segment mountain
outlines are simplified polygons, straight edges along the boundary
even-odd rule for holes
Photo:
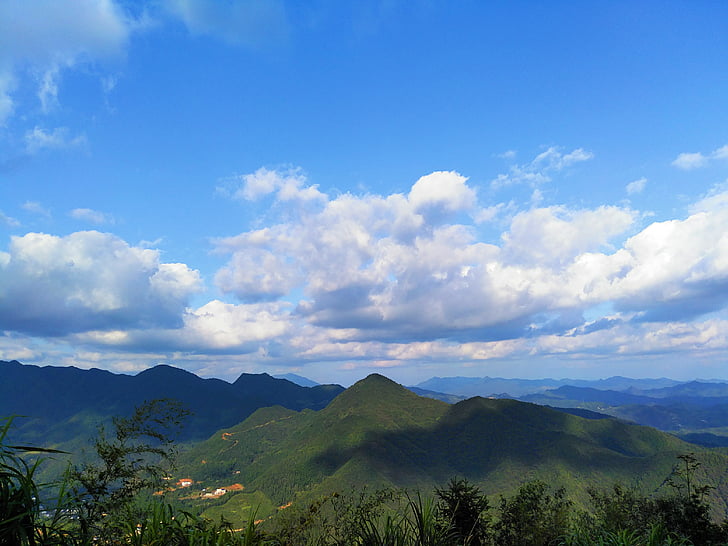
[[[654,389],[671,387],[682,384],[682,382],[666,378],[629,378],[621,376],[613,376],[608,378],[595,380],[573,380],[569,379],[563,380],[564,384],[575,386],[588,387],[603,390],[625,391],[636,390],[640,391]]]
[[[558,402],[571,402],[576,401],[586,403],[594,403],[597,407],[608,406],[615,406],[631,404],[650,404],[655,401],[651,398],[646,396],[611,390],[603,390],[587,387],[581,387],[566,385],[553,389],[547,390],[537,394],[531,394],[519,397],[520,400],[541,404],[554,405]]]
[[[457,395],[438,392],[428,390],[417,387],[407,387],[407,389],[416,394],[420,396],[434,399],[443,401],[451,404],[456,403],[463,400],[468,398],[462,395]]]
[[[571,386],[565,386],[521,397],[522,400],[564,409],[594,410],[619,418],[673,433],[688,442],[707,447],[728,447],[728,384],[721,382],[702,382],[695,381],[659,388],[641,390],[633,387],[623,392]]]
[[[279,407],[260,409],[239,425],[223,430],[181,455],[179,472],[208,488],[221,486],[236,481],[248,492],[265,496],[267,507],[280,506],[356,486],[397,486],[430,491],[454,476],[464,476],[490,494],[511,492],[524,481],[535,479],[566,486],[575,499],[584,501],[588,486],[609,486],[616,482],[634,484],[649,492],[658,489],[672,470],[678,455],[697,450],[693,446],[660,431],[609,418],[588,419],[533,404],[512,400],[472,398],[453,405],[417,395],[380,375],[372,375],[343,391],[324,410],[296,412]],[[718,453],[700,452],[707,470],[716,475],[724,499],[728,489],[728,456]],[[233,494],[227,502],[238,502]]]
[[[0,416],[19,415],[24,417],[15,420],[12,437],[15,441],[48,447],[95,435],[96,425],[109,421],[112,416],[131,414],[134,407],[145,401],[160,398],[178,399],[192,413],[185,423],[180,440],[186,441],[204,439],[217,430],[241,422],[260,407],[279,405],[295,410],[307,408],[321,409],[344,389],[337,385],[322,385],[310,388],[302,387],[283,379],[276,379],[266,374],[242,374],[233,384],[217,379],[202,379],[191,373],[171,366],[159,365],[132,376],[94,369],[84,370],[73,367],[41,367],[22,364],[16,361],[0,361]]]
[[[642,394],[646,395],[652,398],[720,398],[728,399],[728,383],[724,382],[714,382],[692,381],[677,385],[656,389],[643,390]]]
[[[514,379],[483,377],[433,377],[414,386],[416,387],[437,392],[460,395],[465,397],[480,396],[489,396],[518,398],[530,394],[543,392],[567,385],[604,390],[624,391],[633,390],[640,391],[670,387],[681,384],[680,382],[666,378],[650,379],[635,379],[615,376],[610,378],[595,380],[563,379]]]
[[[282,374],[273,376],[278,379],[284,379],[303,387],[313,387],[319,385],[319,383],[297,374],[291,373]]]
[[[728,427],[728,384],[699,382],[695,381],[663,388],[622,392],[570,386],[566,386],[520,397],[524,401],[564,408],[580,408],[598,411],[623,419],[664,430],[678,433],[687,440],[704,446],[721,446],[728,445],[728,437],[725,432]]]
[[[508,393],[512,398],[561,386],[563,382],[552,379],[545,379],[533,380],[496,378],[484,377],[480,378],[470,377],[434,377],[415,385],[415,387],[436,392],[459,395],[464,397],[483,396],[491,396],[497,393]]]

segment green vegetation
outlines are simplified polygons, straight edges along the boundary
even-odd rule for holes
[[[61,510],[55,509],[50,516],[41,518],[40,498],[43,485],[37,482],[36,474],[40,461],[29,463],[22,454],[29,452],[39,452],[52,453],[56,450],[45,449],[23,446],[13,446],[6,443],[7,434],[14,420],[14,416],[2,420],[0,428],[0,545],[66,544],[69,536],[65,529],[64,515]],[[65,489],[60,488],[57,495],[59,499],[65,497]]]
[[[616,546],[721,545],[728,543],[728,520],[719,525],[707,517],[707,506],[685,492],[655,497],[645,497],[617,485],[610,491],[593,491],[589,509],[578,509],[566,498],[564,489],[553,490],[539,481],[525,483],[512,496],[500,496],[497,508],[491,509],[487,497],[464,479],[452,479],[444,489],[436,489],[434,497],[423,499],[420,495],[387,489],[369,493],[365,490],[354,491],[346,495],[335,493],[280,516],[267,525],[267,538],[281,545],[301,546],[312,545],[491,546],[563,546],[612,545]]]
[[[586,419],[532,404],[510,400],[474,398],[452,405],[418,396],[382,376],[373,375],[349,388],[322,410],[296,412],[279,407],[261,409],[239,425],[223,430],[179,455],[179,476],[189,476],[206,488],[226,487],[235,482],[245,484],[246,492],[259,491],[270,501],[265,506],[304,503],[353,486],[375,488],[390,487],[431,492],[454,476],[464,476],[489,495],[512,494],[526,481],[535,480],[562,485],[577,507],[590,503],[589,488],[608,488],[614,483],[628,484],[646,495],[658,490],[671,470],[676,456],[694,450],[702,463],[701,471],[716,488],[707,499],[719,514],[728,509],[728,457],[719,451],[701,450],[664,432],[611,419]],[[273,514],[261,507],[258,517],[265,518]]]
[[[728,456],[720,450],[690,451],[691,446],[667,434],[610,419],[589,420],[523,402],[474,398],[452,406],[416,395],[377,374],[355,384],[321,411],[294,411],[278,406],[260,409],[244,421],[177,456],[173,436],[186,412],[171,400],[156,400],[137,407],[130,417],[112,419],[111,426],[100,430],[91,457],[74,461],[60,483],[45,485],[37,479],[41,461],[26,447],[8,445],[9,418],[0,429],[0,546],[122,544],[323,545],[529,546],[607,544],[663,545],[674,544],[715,545],[728,543],[728,523],[725,506]]]
[[[75,518],[78,522],[79,532],[82,542],[91,542],[93,538],[112,541],[124,533],[129,513],[136,509],[135,502],[139,494],[160,486],[174,455],[173,432],[181,426],[181,421],[187,413],[177,402],[168,400],[156,400],[140,405],[129,418],[113,418],[114,434],[109,438],[102,428],[93,446],[97,459],[69,468],[68,480]]]
[[[108,437],[102,429],[94,445],[97,458],[69,468],[60,484],[39,484],[35,473],[42,461],[26,462],[27,453],[58,453],[53,450],[7,444],[5,440],[14,418],[5,419],[0,430],[0,546],[12,546],[169,545],[240,545],[265,544],[255,527],[252,513],[244,529],[235,532],[225,520],[214,522],[174,508],[169,504],[150,498],[149,493],[159,487],[172,462],[174,451],[170,429],[178,425],[185,412],[174,401],[156,400],[139,406],[130,418],[114,418],[114,434]]]

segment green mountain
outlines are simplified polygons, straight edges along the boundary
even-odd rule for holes
[[[533,404],[512,400],[472,398],[453,405],[417,395],[382,376],[374,374],[347,389],[322,410],[296,412],[279,407],[260,409],[239,425],[223,430],[182,455],[179,472],[208,489],[238,483],[245,487],[245,495],[262,494],[269,507],[310,499],[334,491],[346,491],[352,486],[397,486],[430,491],[454,476],[464,476],[490,494],[509,493],[526,481],[538,478],[555,485],[564,485],[577,501],[584,501],[588,486],[608,487],[616,482],[634,485],[650,493],[661,487],[675,465],[677,455],[696,451],[695,447],[660,431],[612,419],[588,419]],[[715,500],[728,497],[728,456],[705,450],[698,453],[713,484],[719,486]],[[236,504],[234,493],[224,499],[231,508]]]

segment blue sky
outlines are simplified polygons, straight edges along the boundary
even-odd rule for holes
[[[728,5],[722,2],[464,2],[376,0],[365,2],[257,0],[225,1],[4,0],[0,8],[0,358],[36,364],[71,365],[131,373],[162,362],[205,375],[233,379],[241,372],[298,373],[320,381],[350,383],[375,370],[410,385],[433,376],[604,377],[614,375],[728,379],[728,26]]]

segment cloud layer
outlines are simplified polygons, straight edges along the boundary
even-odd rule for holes
[[[689,207],[681,218],[645,224],[645,216],[625,205],[573,208],[560,205],[515,209],[502,203],[484,202],[475,185],[457,171],[435,171],[416,180],[407,193],[328,196],[308,181],[301,170],[260,170],[228,181],[223,193],[235,200],[273,200],[267,217],[258,220],[264,226],[213,241],[213,251],[227,260],[213,277],[220,296],[192,308],[189,301],[203,292],[201,275],[186,264],[161,262],[159,251],[129,244],[111,234],[88,231],[61,237],[37,233],[12,238],[7,251],[0,253],[0,328],[6,332],[0,356],[20,353],[12,336],[51,337],[77,346],[129,355],[162,355],[166,358],[234,358],[249,362],[338,362],[346,366],[388,367],[409,362],[468,362],[540,356],[626,356],[675,351],[708,352],[728,349],[728,320],[723,316],[728,300],[728,190],[720,185]],[[95,211],[76,209],[75,216],[93,221]],[[548,161],[564,165],[572,161],[561,156]],[[501,225],[500,235],[486,237]]]

